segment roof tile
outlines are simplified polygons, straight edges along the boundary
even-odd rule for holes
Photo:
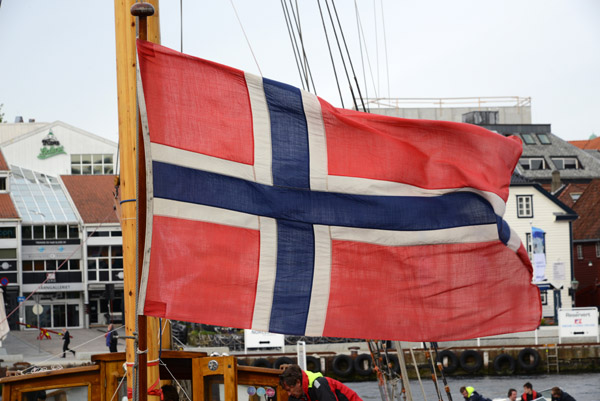
[[[114,175],[66,175],[61,178],[79,213],[85,224],[104,223],[112,223],[119,222],[117,215],[114,211]]]
[[[3,193],[5,194],[0,194],[0,219],[19,219],[20,217],[12,200],[12,199],[8,193]]]
[[[580,218],[573,223],[573,240],[596,239],[600,239],[600,179],[596,179],[591,181],[589,185],[575,204],[573,208],[579,214]]]

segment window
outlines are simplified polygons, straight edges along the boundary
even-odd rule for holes
[[[540,291],[541,301],[542,305],[548,305],[547,296],[547,291]]]
[[[5,177],[0,177],[0,191],[6,191],[7,189],[7,178]]]
[[[595,246],[596,252],[596,257],[599,258],[600,258],[600,242],[596,242]]]
[[[88,277],[89,281],[117,282],[123,280],[123,253],[122,246],[112,245],[107,245],[103,246],[88,246]]]
[[[545,161],[545,159],[540,157],[529,157],[531,158],[524,157],[526,158],[521,158],[519,161],[520,166],[525,170],[543,170],[547,168]]]
[[[71,173],[75,174],[92,175],[113,174],[113,154],[71,154]]]
[[[5,239],[16,238],[16,227],[0,227],[0,239]]]
[[[33,234],[33,239],[68,239],[66,238],[75,239],[79,239],[79,229],[78,225],[39,225],[35,226],[22,226],[22,240],[31,240]]]
[[[517,216],[520,218],[528,218],[533,217],[532,195],[517,195]]]
[[[546,145],[551,144],[551,142],[548,135],[544,133],[538,133],[537,136],[540,143]]]
[[[525,134],[521,134],[521,138],[522,137],[525,144],[530,145],[535,144],[535,141],[532,135],[527,133]]]
[[[71,270],[80,270],[80,265],[79,260],[39,260],[33,261],[23,261],[22,263],[24,272],[30,272],[34,271],[41,272],[41,271],[54,272],[60,267],[59,271],[61,272]]]
[[[583,254],[582,245],[577,245],[577,258],[580,260],[584,259],[583,258]]]
[[[555,158],[552,158],[552,161],[558,170],[580,169],[581,167],[579,163],[577,158],[573,157],[563,157],[557,158],[559,157]]]
[[[575,202],[580,198],[581,194],[582,193],[571,193],[570,195],[573,201]]]

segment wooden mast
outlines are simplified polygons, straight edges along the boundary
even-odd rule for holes
[[[136,49],[135,45],[136,35],[135,19],[130,10],[135,0],[115,0],[115,26],[119,123],[119,136],[121,165],[120,180],[122,207],[123,259],[124,269],[124,299],[126,334],[126,348],[128,397],[131,397],[133,380],[133,366],[135,359],[135,345],[133,340],[136,321],[136,273],[139,268],[136,264],[136,223],[139,224],[140,239],[137,244],[141,256],[144,247],[145,217],[145,176],[139,180],[141,197],[137,200],[136,175],[146,173],[137,169],[136,155],[139,152],[142,167],[144,165],[143,140],[137,141],[137,113],[136,90]],[[147,400],[147,383],[154,384],[158,378],[158,366],[150,367],[146,377],[146,362],[158,359],[157,339],[158,327],[157,319],[141,317],[139,327],[139,350],[148,349],[148,353],[139,355],[140,376],[139,381],[139,399],[143,401]],[[147,20],[147,37],[149,41],[160,43],[160,33],[158,13],[158,0],[149,0],[155,10],[154,17]],[[140,204],[138,216],[136,204]],[[157,395],[150,398],[158,401]]]

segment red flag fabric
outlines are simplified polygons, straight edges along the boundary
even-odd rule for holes
[[[297,88],[184,54],[148,42],[138,41],[138,53],[149,132],[146,136],[149,208],[147,246],[139,313],[173,319],[288,334],[415,341],[455,340],[536,329],[542,315],[538,288],[531,284],[532,268],[521,241],[502,218],[512,173],[521,153],[521,142],[469,124],[394,118],[335,108],[320,98]]]

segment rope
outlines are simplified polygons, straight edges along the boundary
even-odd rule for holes
[[[93,236],[93,235],[106,221],[111,214],[115,212],[113,210],[105,216],[100,225],[95,228],[91,235],[84,239],[82,242],[54,271],[55,272],[59,271],[71,258],[74,254],[81,250],[83,246],[87,243],[88,239]],[[33,295],[37,293],[40,288],[52,277],[48,275],[46,279],[32,292],[26,297],[24,301],[19,303],[5,318],[0,321],[0,325],[4,322],[24,305],[26,301],[30,299]]]
[[[331,0],[334,11],[339,28],[340,32],[344,45],[348,59],[349,64],[351,68],[356,87],[363,107],[363,111],[367,112],[364,101],[356,75],[350,54],[342,27],[337,10],[335,4],[335,0]],[[358,106],[356,106],[356,101],[355,103],[356,110],[358,110]]]
[[[336,41],[344,69],[345,74],[347,79],[353,102],[356,110],[358,110],[358,106],[356,102],[356,97],[355,97],[351,82],[346,65],[346,64],[340,44],[336,29],[331,12],[328,1],[324,0],[327,8],[329,17],[336,40]],[[341,31],[341,26],[339,28]]]
[[[254,53],[251,45],[240,18],[237,11],[235,6],[233,0],[230,0],[230,3],[233,9],[240,26],[249,48],[253,58],[255,62],[261,76],[262,77],[263,75],[258,62]]]
[[[297,43],[295,37],[292,33],[291,21],[289,19],[289,13],[287,12],[287,8],[284,2],[284,0],[280,0],[280,2],[284,16],[288,33],[292,47],[297,68],[302,86],[303,89],[306,90],[305,81],[304,83],[305,78],[303,74],[303,67],[299,61],[299,51],[297,47]]]
[[[118,393],[123,382],[127,376],[126,374],[125,374],[120,381],[115,391],[112,396],[110,401],[113,401],[117,393]]]
[[[165,361],[160,360],[160,364],[165,368],[171,377],[173,381],[177,382],[176,383],[184,394],[188,401],[192,401],[189,395],[186,393],[184,388],[175,377],[164,362]]]
[[[290,2],[290,7],[296,27],[300,41],[302,49],[302,53],[303,59],[307,73],[307,86],[310,92],[310,87],[308,84],[308,78],[310,78],[310,83],[312,83],[314,93],[317,94],[316,87],[314,83],[312,74],[304,46],[303,38],[301,33],[299,17],[299,11],[297,15],[291,2],[293,0],[289,0]],[[298,7],[296,3],[296,11],[298,11]]]
[[[368,97],[368,88],[366,78],[366,73],[364,64],[364,60],[362,42],[361,38],[362,39],[359,21],[359,17],[358,8],[356,0],[354,0],[356,20],[357,24],[357,32],[360,52],[361,62],[361,66],[363,74],[363,79],[365,90],[365,95],[367,99]],[[370,112],[368,111],[370,110],[366,109],[363,111]]]
[[[383,30],[384,48],[385,54],[386,72],[387,84],[388,94],[388,98],[390,98],[390,90],[389,69],[388,55],[387,48],[387,42],[386,35],[385,20],[384,16],[385,14],[383,8],[383,0],[380,0],[381,6],[381,15]]]
[[[367,63],[369,68],[369,72],[371,77],[371,81],[374,89],[376,98],[378,97],[378,93],[374,78],[373,70],[371,64],[365,37],[364,31],[362,26],[362,22],[360,17],[357,4],[355,0],[355,6],[357,19],[357,23],[359,27],[359,30],[362,35],[359,35],[359,37],[362,37],[362,43],[364,44],[365,54],[367,58]]]
[[[323,27],[328,48],[329,53],[331,60],[334,74],[337,87],[341,103],[343,109],[344,107],[343,97],[342,95],[339,83],[339,81],[332,52],[331,49],[324,18],[323,15],[320,0],[317,0],[317,2],[322,22]]]

